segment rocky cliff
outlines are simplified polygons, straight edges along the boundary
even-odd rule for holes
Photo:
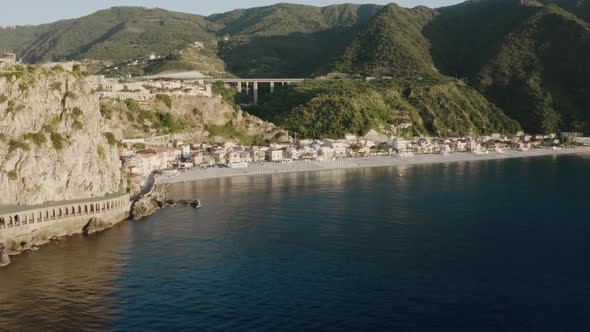
[[[219,96],[210,97],[196,96],[177,96],[171,97],[159,96],[153,98],[147,102],[140,104],[132,100],[101,99],[101,111],[105,121],[115,137],[120,140],[126,138],[141,138],[164,135],[187,141],[214,141],[216,137],[238,140],[245,144],[251,144],[288,139],[285,131],[271,123],[264,121],[241,110],[236,106],[229,103]]]
[[[36,66],[12,65],[0,63],[0,205],[29,205],[55,201],[87,198],[103,196],[110,193],[124,191],[126,187],[115,145],[110,145],[104,134],[106,124],[99,110],[98,96],[92,94],[90,86],[85,82],[84,75],[79,68],[66,68],[62,65],[46,66]]]

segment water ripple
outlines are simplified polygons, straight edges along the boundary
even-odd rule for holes
[[[141,223],[125,222],[111,230],[88,238],[76,237],[15,258],[13,264],[0,271],[0,331],[30,330],[141,331],[149,330],[226,331],[374,331],[391,330],[418,331],[496,331],[500,330],[569,331],[584,330],[590,323],[590,268],[586,263],[590,257],[585,189],[590,187],[589,159],[568,157],[476,162],[393,168],[340,170],[212,180],[177,185],[172,188],[176,198],[189,199],[200,198],[206,206],[200,210],[178,208],[164,209]]]

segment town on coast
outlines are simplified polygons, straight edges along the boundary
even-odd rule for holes
[[[121,160],[125,169],[137,184],[142,187],[149,183],[150,176],[155,175],[157,183],[171,183],[243,175],[266,174],[331,169],[387,166],[527,157],[556,154],[584,153],[590,151],[590,141],[577,133],[568,133],[532,136],[521,133],[513,136],[495,135],[476,137],[454,138],[429,138],[423,137],[411,139],[390,136],[383,140],[347,135],[342,139],[290,139],[290,142],[269,144],[265,146],[245,146],[236,141],[217,138],[218,143],[189,143],[178,140],[168,140],[164,137],[128,140],[121,141],[126,147],[120,148]]]

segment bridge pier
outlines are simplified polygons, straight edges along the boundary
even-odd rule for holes
[[[276,90],[276,85],[278,84],[284,87],[291,83],[303,82],[306,79],[298,78],[257,78],[241,79],[208,79],[207,82],[217,82],[219,81],[231,85],[235,84],[238,93],[244,93],[249,96],[251,88],[253,91],[253,101],[255,104],[258,103],[259,91],[259,85],[260,83],[264,84],[268,83],[270,86],[270,93],[274,93]]]
[[[254,82],[253,85],[253,98],[254,104],[257,104],[258,100],[258,82]]]

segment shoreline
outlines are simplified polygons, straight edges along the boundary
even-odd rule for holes
[[[579,148],[558,150],[546,149],[537,149],[523,152],[511,150],[501,154],[496,152],[478,155],[466,152],[454,153],[447,155],[429,154],[410,156],[388,156],[356,157],[322,161],[297,160],[286,164],[266,162],[251,164],[246,168],[233,169],[229,168],[218,168],[196,169],[182,172],[172,176],[160,175],[155,178],[155,184],[169,184],[190,182],[202,180],[257,175],[284,174],[289,173],[328,170],[366,168],[419,165],[494,160],[549,156],[590,154],[590,149]]]

